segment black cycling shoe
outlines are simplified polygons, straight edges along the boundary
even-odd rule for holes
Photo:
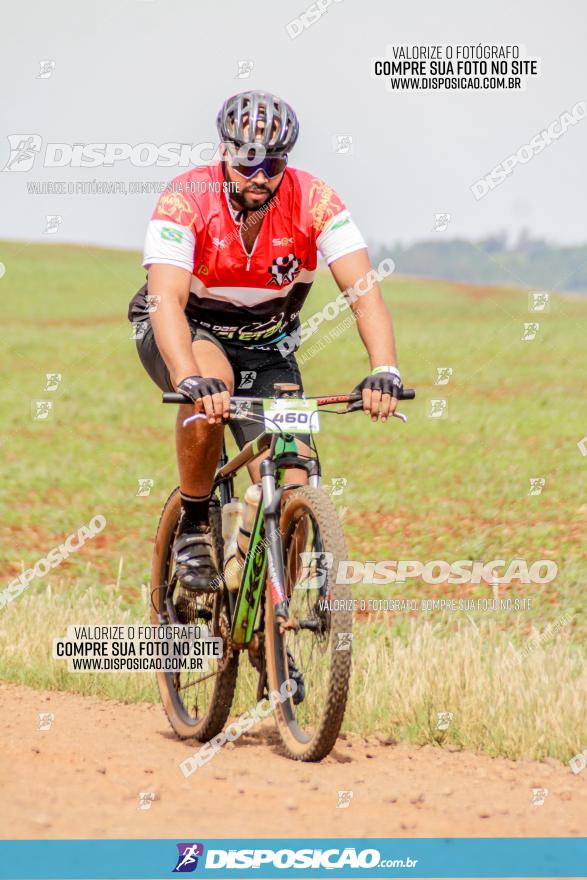
[[[296,693],[292,695],[292,700],[295,706],[303,701],[305,697],[305,686],[303,676],[301,672],[296,665],[291,651],[287,649],[288,668],[289,678],[296,682],[297,686]]]
[[[220,583],[216,566],[214,562],[213,545],[210,528],[205,527],[192,532],[186,531],[180,531],[175,541],[173,550],[175,558],[177,578],[181,585],[189,591],[210,593],[216,591]]]

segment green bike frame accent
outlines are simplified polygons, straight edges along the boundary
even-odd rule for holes
[[[251,640],[265,579],[267,564],[267,555],[264,543],[264,504],[262,498],[258,507],[247,554],[242,578],[233,615],[232,630],[232,637],[235,644],[240,647],[246,646]]]
[[[267,564],[267,549],[265,540],[264,501],[261,497],[251,535],[241,582],[233,614],[232,637],[236,646],[243,647],[249,644],[251,640],[265,583]],[[286,453],[297,453],[296,439],[285,440],[278,436],[275,443],[274,458]],[[281,486],[283,479],[283,469],[278,467],[276,474],[276,487]]]

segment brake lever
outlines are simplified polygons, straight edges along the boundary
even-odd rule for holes
[[[358,398],[358,399],[354,401],[349,404],[347,409],[342,412],[347,413],[359,411],[363,409],[362,399]],[[404,414],[398,411],[396,411],[390,415],[394,417],[399,419],[404,423],[408,421],[408,417]]]
[[[222,420],[225,425],[231,420],[235,420],[244,419],[252,421],[263,422],[263,418],[250,410],[231,404],[229,419],[225,420]],[[207,416],[202,413],[197,413],[185,419],[182,424],[184,428],[189,424],[198,419],[203,419],[207,420]]]
[[[202,413],[197,413],[185,419],[182,423],[184,427],[198,419],[203,419],[207,420],[207,416]]]

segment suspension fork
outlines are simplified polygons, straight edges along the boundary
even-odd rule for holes
[[[280,625],[288,620],[288,612],[284,578],[284,564],[280,525],[280,517],[281,497],[283,490],[281,483],[281,472],[276,486],[276,470],[274,462],[270,459],[265,459],[261,464],[260,468],[264,502],[265,532],[265,537],[267,549],[268,575],[271,597],[273,601],[275,617],[279,620]]]

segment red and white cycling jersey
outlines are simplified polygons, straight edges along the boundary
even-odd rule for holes
[[[222,168],[219,163],[195,168],[175,178],[160,198],[147,231],[143,265],[168,264],[188,269],[192,274],[189,300],[185,310],[187,316],[222,340],[245,347],[272,347],[299,325],[298,316],[315,276],[318,250],[328,263],[366,245],[343,202],[328,184],[306,172],[288,167],[276,194],[268,204],[258,209],[264,216],[251,254],[247,254],[242,241],[239,217],[230,203]],[[131,320],[140,320],[148,315],[144,289],[133,299],[129,313]]]

